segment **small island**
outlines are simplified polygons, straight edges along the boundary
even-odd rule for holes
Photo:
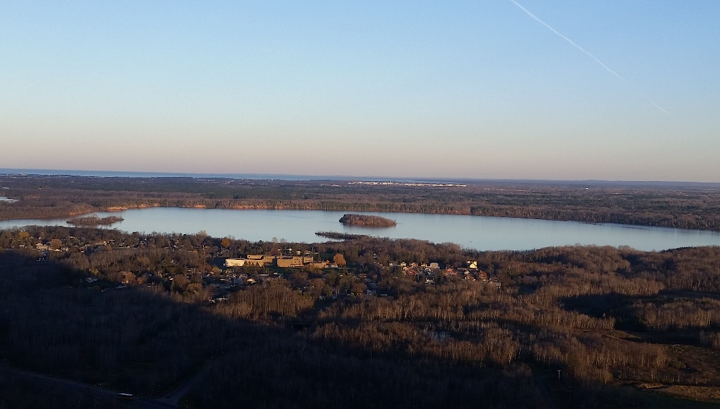
[[[379,228],[390,227],[398,225],[395,220],[388,219],[383,217],[377,216],[354,214],[345,214],[339,221],[345,225],[353,226],[357,226]]]
[[[68,224],[76,226],[92,226],[109,225],[125,220],[121,217],[115,216],[111,216],[103,218],[100,218],[96,215],[90,215],[92,216],[77,217],[66,221]]]

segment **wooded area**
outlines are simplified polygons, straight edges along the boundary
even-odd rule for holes
[[[0,185],[9,188],[3,191],[17,202],[0,201],[0,220],[31,218],[59,218],[107,210],[155,206],[237,209],[270,209],[453,214],[557,220],[671,227],[720,231],[720,186],[716,184],[688,183],[561,182],[472,181],[462,185],[377,185],[337,181],[299,181],[177,178],[137,178],[19,175],[0,175]]]
[[[0,359],[17,368],[103,385],[142,396],[160,396],[207,365],[208,375],[185,399],[195,407],[362,407],[403,408],[481,407],[500,408],[600,407],[706,407],[701,404],[674,400],[678,397],[720,403],[720,248],[710,247],[651,252],[609,247],[563,247],[524,252],[471,252],[451,244],[355,237],[345,241],[312,244],[256,242],[198,235],[148,235],[93,228],[33,227],[0,233]],[[221,259],[249,254],[280,254],[290,248],[329,262],[343,260],[347,265],[327,269],[257,267],[221,268]],[[0,398],[0,406],[26,401],[27,386]],[[236,285],[225,279],[234,273],[253,278]],[[10,387],[25,380],[0,378],[0,384]],[[477,271],[466,270],[468,260],[476,263]]]
[[[397,225],[396,221],[386,218],[378,216],[367,215],[353,214],[344,214],[339,221],[341,223],[345,225],[356,226],[371,227],[376,228],[389,227]]]

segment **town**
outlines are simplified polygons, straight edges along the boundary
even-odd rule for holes
[[[379,264],[377,252],[372,254],[373,263],[362,266],[349,266],[342,253],[324,254],[307,250],[295,250],[286,243],[270,243],[272,250],[265,254],[246,254],[241,257],[230,257],[232,240],[226,237],[212,244],[204,241],[197,243],[187,235],[172,235],[157,243],[157,237],[137,234],[130,235],[134,239],[111,239],[90,242],[72,235],[62,238],[49,238],[42,229],[37,235],[22,231],[3,231],[0,242],[11,248],[36,250],[38,262],[69,257],[73,254],[92,255],[112,254],[116,256],[148,248],[150,240],[154,248],[166,250],[169,254],[187,252],[198,256],[203,255],[209,262],[181,271],[176,266],[176,260],[161,260],[158,267],[115,269],[89,269],[90,275],[80,280],[86,285],[101,291],[125,289],[134,286],[164,286],[170,290],[203,294],[210,303],[225,301],[230,294],[250,286],[267,284],[279,280],[287,281],[300,292],[321,301],[350,297],[387,297],[388,293],[380,284],[380,278],[389,275],[400,276],[419,285],[429,286],[454,280],[479,281],[500,290],[501,281],[478,268],[478,261],[465,261],[462,266],[442,265],[437,262],[395,261]]]

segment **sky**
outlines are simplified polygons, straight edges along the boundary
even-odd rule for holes
[[[80,1],[11,1],[0,3],[0,168],[199,173],[278,174],[423,178],[720,181],[720,0],[634,0],[580,1],[576,0],[376,1]]]

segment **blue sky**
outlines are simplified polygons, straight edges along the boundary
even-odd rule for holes
[[[11,1],[0,6],[0,167],[161,172],[290,174],[418,177],[720,181],[720,1],[587,1],[490,0],[486,1],[355,1],[206,1]],[[519,4],[548,26],[530,17]]]

